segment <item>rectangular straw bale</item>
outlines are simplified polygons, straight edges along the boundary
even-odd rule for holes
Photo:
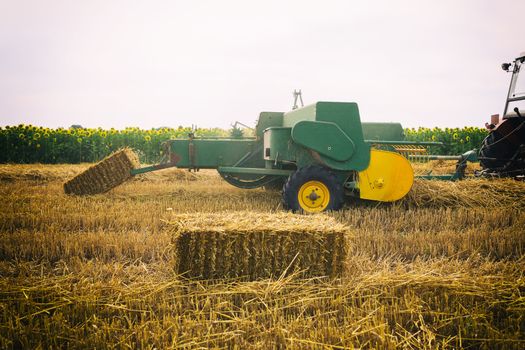
[[[64,190],[66,194],[85,195],[97,194],[106,192],[124,182],[132,176],[130,171],[140,166],[137,155],[130,148],[125,148],[115,152],[65,183],[64,184]]]
[[[176,254],[176,271],[189,278],[206,279],[239,278],[247,280],[254,280],[268,278],[278,278],[282,275],[297,272],[303,277],[318,277],[322,276],[341,277],[345,268],[348,228],[327,215],[297,215],[289,213],[276,213],[272,214],[248,212],[229,212],[231,213],[187,214],[178,215],[172,223],[176,228],[173,238]]]

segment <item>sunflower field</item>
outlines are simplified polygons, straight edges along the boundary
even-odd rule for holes
[[[482,143],[483,139],[487,136],[488,132],[485,128],[472,127],[454,128],[430,128],[421,127],[417,128],[405,128],[405,136],[407,140],[414,141],[431,141],[443,143],[443,146],[433,146],[429,147],[429,154],[458,155],[473,149],[478,149]]]
[[[122,147],[130,147],[135,149],[144,163],[154,163],[160,160],[161,154],[161,143],[166,140],[185,137],[193,130],[189,127],[163,128],[145,130],[134,127],[129,127],[122,130],[111,129],[74,127],[53,129],[42,127],[20,124],[22,125],[0,127],[0,163],[72,163],[95,162]],[[456,128],[425,128],[421,127],[416,129],[412,128],[405,129],[406,140],[415,141],[437,141],[442,142],[444,146],[434,146],[429,148],[429,153],[436,154],[459,154],[478,147],[488,132],[484,129],[472,127]],[[195,130],[196,136],[207,137],[222,137],[230,135],[237,138],[238,130],[225,130],[217,128],[204,129]]]
[[[144,130],[134,127],[129,127],[122,130],[110,129],[109,130],[77,127],[53,129],[28,125],[0,127],[0,163],[69,163],[96,162],[114,151],[123,147],[130,147],[136,150],[140,157],[142,162],[151,163],[159,161],[161,156],[161,143],[166,140],[185,137],[193,130],[189,127],[163,128]],[[214,127],[213,129],[198,129],[194,132],[200,136],[226,136],[228,132]]]

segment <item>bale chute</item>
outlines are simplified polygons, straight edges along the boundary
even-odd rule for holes
[[[133,176],[131,170],[139,167],[140,165],[137,155],[129,148],[124,148],[112,154],[65,183],[64,184],[64,190],[66,194],[79,195],[92,195],[106,192],[121,184]]]

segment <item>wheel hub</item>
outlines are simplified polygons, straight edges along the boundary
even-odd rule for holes
[[[301,186],[298,193],[298,197],[299,203],[302,209],[307,212],[318,212],[322,211],[326,209],[330,201],[330,194],[327,186],[323,183],[319,181],[312,180],[305,183]]]
[[[310,200],[314,201],[318,199],[319,198],[320,198],[315,191],[316,190],[312,190],[312,191],[308,197]]]

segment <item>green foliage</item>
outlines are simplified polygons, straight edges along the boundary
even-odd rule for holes
[[[488,131],[484,128],[471,127],[455,128],[447,128],[443,129],[435,127],[435,128],[428,128],[420,127],[416,129],[412,128],[405,129],[405,135],[407,140],[412,141],[427,141],[442,142],[444,146],[433,146],[429,147],[429,153],[433,154],[458,155],[470,150],[479,148],[483,140],[487,135]]]
[[[94,129],[77,127],[52,129],[21,124],[17,126],[0,127],[0,163],[65,163],[96,162],[116,150],[123,147],[131,147],[137,151],[143,163],[154,163],[160,160],[161,154],[161,143],[166,140],[186,137],[191,131],[191,127],[163,128],[144,130],[134,127],[129,127],[123,130],[110,129],[106,130],[99,128]],[[472,127],[456,128],[421,128],[415,129],[411,128],[405,129],[406,140],[415,141],[435,141],[442,142],[444,146],[431,146],[428,153],[437,154],[460,154],[472,149],[478,148],[487,133],[486,129]],[[242,137],[243,130],[238,128],[227,131],[219,128],[199,129],[195,131],[196,135],[202,137],[212,136],[231,137]]]
[[[107,130],[99,128],[93,129],[85,128],[53,129],[21,124],[17,126],[7,126],[0,129],[0,163],[67,163],[96,162],[116,150],[123,147],[130,147],[136,150],[140,157],[142,162],[151,163],[159,161],[161,156],[161,143],[166,140],[185,137],[191,131],[191,127],[165,128],[145,130],[134,127],[129,127],[122,130],[111,129]],[[224,130],[217,128],[211,129],[197,129],[195,132],[197,136],[228,136]]]
[[[242,138],[244,135],[244,133],[242,129],[234,126],[233,128],[229,130],[229,133],[230,137],[235,138]]]

